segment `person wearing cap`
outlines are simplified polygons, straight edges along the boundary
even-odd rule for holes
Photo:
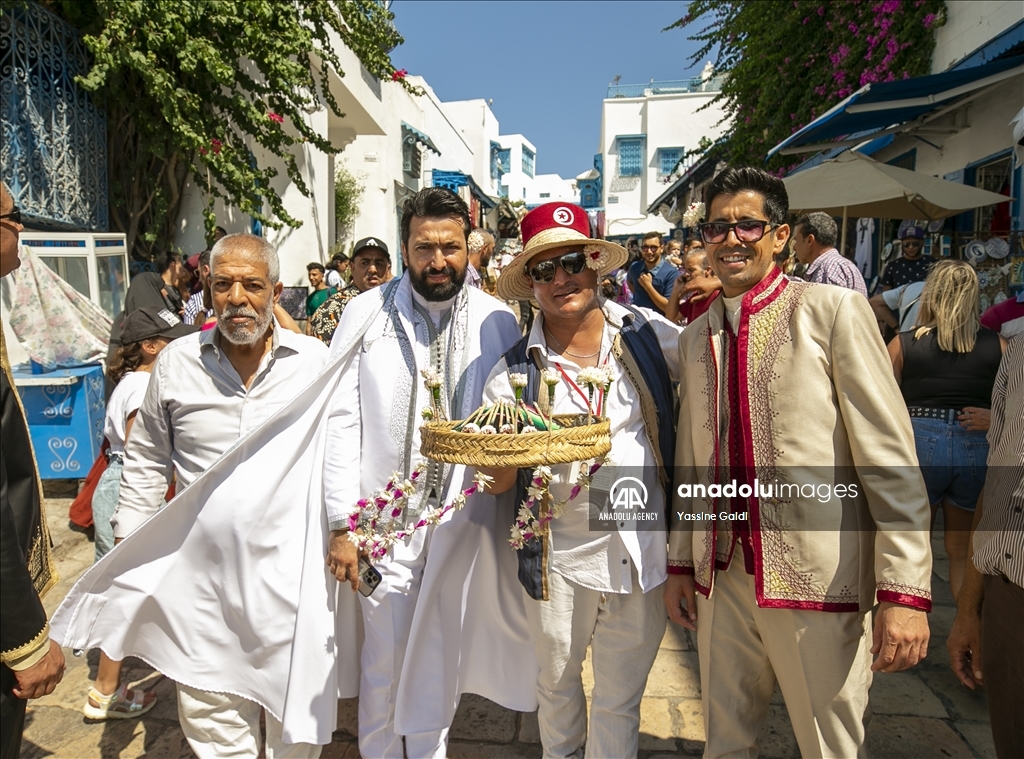
[[[923,245],[926,231],[920,226],[910,226],[900,232],[899,237],[901,241],[901,254],[898,258],[887,265],[879,281],[883,291],[896,288],[906,284],[917,282],[923,282],[927,277],[933,262],[932,257],[923,255]]]
[[[912,426],[867,300],[852,290],[789,280],[774,262],[789,241],[788,196],[783,181],[756,167],[726,168],[704,190],[708,219],[698,226],[723,293],[680,338],[680,412],[665,598],[671,620],[697,633],[707,757],[757,756],[758,738],[777,684],[782,691],[802,757],[864,757],[872,672],[897,672],[918,664],[927,654],[932,569],[927,490],[917,463]]]
[[[104,436],[109,446],[107,453],[108,464],[100,478],[92,499],[92,511],[95,528],[95,561],[102,559],[114,546],[114,536],[110,521],[117,504],[126,443],[149,384],[152,370],[158,355],[172,340],[195,332],[198,328],[182,322],[167,309],[144,307],[126,316],[121,333],[121,345],[107,371],[108,377],[115,387],[108,401],[104,424]],[[112,660],[101,649],[96,679],[88,694],[83,710],[87,718],[97,720],[135,718],[145,714],[156,704],[156,694],[121,686],[122,662]]]
[[[49,532],[43,506],[43,494],[27,420],[11,371],[2,324],[0,325],[0,493],[3,527],[0,531],[0,584],[2,591],[0,626],[0,759],[17,759],[21,754],[21,743],[28,699],[51,694],[64,676],[65,658],[59,645],[50,639],[50,627],[41,598],[60,581],[52,556]],[[19,267],[19,235],[22,230],[21,215],[6,185],[0,181],[0,277],[5,277]]]
[[[491,371],[484,392],[484,403],[515,398],[509,375],[522,373],[528,377],[523,399],[549,414],[599,414],[611,420],[611,450],[597,477],[607,480],[600,489],[596,479],[590,493],[609,492],[609,484],[625,474],[641,479],[647,494],[645,510],[661,518],[643,529],[624,523],[592,524],[590,508],[609,511],[606,497],[578,495],[550,525],[550,533],[532,539],[518,553],[518,574],[540,670],[537,687],[539,729],[545,757],[580,756],[609,757],[637,756],[641,698],[667,624],[660,586],[666,581],[666,510],[675,444],[673,379],[677,379],[679,327],[652,310],[622,305],[598,296],[599,278],[626,263],[628,253],[617,244],[591,238],[586,211],[575,205],[557,202],[536,207],[522,219],[523,250],[504,270],[496,285],[500,299],[537,301],[541,310],[529,334],[511,347]],[[532,470],[500,469],[487,472],[495,478],[492,492],[515,491],[514,504],[524,502]],[[552,466],[551,497],[555,503],[569,500],[579,465]],[[609,370],[611,385],[591,398],[582,389],[581,371],[595,366]],[[588,729],[581,668],[589,646],[593,651],[594,680]],[[553,408],[540,373],[555,378]]]
[[[224,236],[211,250],[211,288],[217,328],[178,338],[161,350],[126,445],[118,504],[111,521],[115,539],[125,539],[79,581],[53,618],[54,636],[74,648],[103,647],[113,660],[138,655],[177,684],[179,722],[193,752],[199,757],[257,757],[262,751],[261,713],[266,704],[266,756],[281,759],[316,758],[333,731],[337,702],[322,695],[329,690],[337,694],[334,651],[323,637],[293,656],[293,648],[328,615],[322,547],[306,550],[306,539],[315,532],[322,504],[307,514],[308,473],[264,504],[266,489],[250,485],[256,476],[245,468],[249,460],[264,454],[272,462],[258,464],[258,475],[291,474],[301,445],[258,436],[324,368],[328,351],[318,340],[278,327],[273,312],[282,290],[278,253],[266,240],[248,233]],[[166,508],[160,508],[172,475],[180,492]],[[217,465],[233,449],[245,454],[225,471]],[[311,573],[320,575],[320,597],[301,582]],[[294,713],[302,724],[290,725]]]
[[[391,262],[386,244],[378,238],[368,237],[357,242],[351,261],[352,282],[341,290],[329,296],[309,319],[309,333],[329,345],[343,313],[349,302],[357,296],[390,280]]]
[[[328,416],[323,462],[324,495],[330,532],[326,562],[334,576],[355,591],[360,583],[359,555],[347,532],[358,501],[383,488],[393,475],[404,481],[418,465],[427,466],[405,511],[407,521],[450,501],[469,485],[473,472],[464,466],[430,462],[420,451],[421,410],[432,403],[420,372],[433,369],[441,378],[440,401],[449,419],[463,419],[479,407],[487,371],[520,336],[514,317],[504,304],[465,284],[471,223],[467,203],[446,188],[431,186],[406,199],[401,222],[403,276],[351,300],[331,343],[332,365],[325,373],[337,378]],[[507,544],[507,528],[515,515],[510,502],[502,504],[486,493],[477,493],[442,523],[421,529],[393,545],[387,556],[373,561],[383,580],[368,597],[358,596],[365,632],[360,653],[358,732],[360,754],[368,759],[446,757],[448,731],[461,693],[474,692],[514,710],[533,711],[536,666],[526,635],[523,605],[513,580],[515,560]],[[354,275],[359,276],[359,260],[376,246],[362,246],[355,258]]]

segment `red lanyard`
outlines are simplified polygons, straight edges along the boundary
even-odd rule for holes
[[[591,406],[589,396],[583,392],[574,380],[568,376],[559,362],[553,362],[555,366],[569,385],[585,402],[589,411],[597,416],[601,416],[603,410],[604,388],[599,388],[597,393],[598,397],[597,411],[595,412]],[[607,365],[608,359],[607,355],[603,363]]]

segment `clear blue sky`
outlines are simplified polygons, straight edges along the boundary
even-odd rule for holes
[[[598,145],[602,100],[613,77],[620,74],[622,85],[697,76],[704,62],[691,68],[687,60],[699,47],[687,39],[687,31],[662,29],[685,15],[686,2],[438,2],[419,0],[395,0],[391,5],[397,28],[406,41],[391,54],[395,66],[424,77],[441,100],[491,99],[503,134],[523,134],[538,148],[537,173],[557,173],[569,179],[590,168]]]

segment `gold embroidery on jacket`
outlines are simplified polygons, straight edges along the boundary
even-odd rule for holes
[[[33,536],[27,562],[33,585],[40,599],[60,581],[52,556],[50,535],[44,505],[42,484],[39,474],[30,433],[28,434],[29,452],[33,461],[39,507],[39,522],[36,532]],[[6,376],[19,411],[25,423],[26,432],[28,432],[28,424],[23,405],[15,384],[6,348],[6,341],[0,323],[0,367]]]

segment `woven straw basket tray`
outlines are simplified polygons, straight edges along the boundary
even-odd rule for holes
[[[421,453],[432,460],[457,464],[492,467],[517,467],[524,468],[584,461],[607,454],[611,449],[609,419],[602,417],[593,417],[589,425],[587,414],[575,415],[555,415],[554,419],[563,428],[553,431],[540,431],[530,434],[485,434],[457,431],[453,429],[459,422],[428,422],[421,427]]]

